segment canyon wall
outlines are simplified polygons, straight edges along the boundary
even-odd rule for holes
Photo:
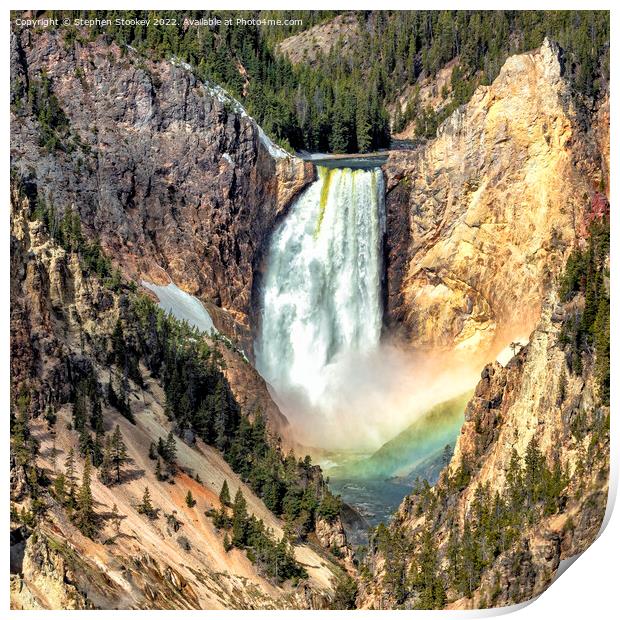
[[[66,470],[66,459],[72,449],[76,454],[75,480],[82,481],[83,469],[72,393],[89,371],[96,381],[95,392],[103,396],[118,372],[110,358],[110,338],[117,325],[131,313],[130,287],[115,290],[84,269],[84,259],[53,242],[43,221],[33,217],[33,205],[16,189],[11,196],[11,382],[13,403],[27,395],[28,433],[38,447],[31,463],[21,464],[11,452],[11,608],[20,609],[138,608],[142,609],[301,608],[326,606],[333,597],[332,579],[342,571],[320,546],[295,542],[293,554],[307,569],[308,577],[295,584],[274,582],[241,549],[225,549],[223,532],[215,526],[212,511],[222,509],[219,494],[225,480],[233,496],[239,488],[247,501],[247,511],[262,521],[280,541],[286,526],[232,468],[218,449],[201,441],[190,429],[175,440],[177,471],[172,481],[158,475],[149,448],[176,428],[169,416],[164,381],[150,373],[143,363],[138,367],[141,379],[127,378],[126,390],[131,416],[122,415],[106,396],[101,400],[103,432],[111,433],[118,425],[128,452],[121,484],[105,485],[100,472],[93,471],[90,487],[96,511],[96,535],[88,538],[76,527],[74,518],[54,485]],[[242,414],[252,418],[260,406],[272,430],[279,431],[288,424],[267,393],[263,380],[239,353],[218,340],[207,342],[221,353],[226,364],[225,375]],[[157,515],[150,520],[136,510],[147,486]],[[137,340],[130,321],[125,322],[123,347],[129,349]],[[338,524],[328,527],[322,523],[320,529],[326,544],[334,544],[333,532],[339,533]],[[185,496],[190,490],[196,504],[190,507]]]
[[[577,97],[563,76],[560,49],[546,40],[540,50],[509,58],[493,85],[478,89],[471,100],[441,125],[437,138],[412,153],[392,153],[386,165],[388,224],[387,322],[412,348],[487,356],[523,335],[529,342],[524,346],[514,345],[510,362],[487,364],[465,411],[465,419],[451,460],[433,487],[420,482],[401,504],[391,523],[373,531],[360,582],[358,606],[366,608],[481,608],[505,606],[529,600],[545,590],[564,561],[584,551],[596,539],[607,505],[609,469],[609,414],[601,368],[605,362],[605,283],[597,323],[587,334],[578,336],[583,315],[591,311],[595,277],[589,272],[587,289],[560,302],[558,292],[568,251],[589,245],[608,217],[609,155],[609,99],[605,95],[594,105]],[[601,270],[603,284],[608,276],[609,258],[590,258]]]
[[[451,460],[433,489],[417,490],[405,498],[388,528],[393,540],[404,540],[408,550],[402,560],[405,574],[418,572],[425,550],[423,539],[425,532],[431,532],[438,574],[450,585],[455,568],[453,532],[462,531],[460,561],[465,562],[479,554],[472,564],[462,566],[464,576],[480,571],[469,596],[447,585],[445,598],[439,606],[458,609],[493,607],[516,604],[537,596],[549,586],[562,561],[582,553],[595,540],[604,517],[608,495],[609,457],[609,407],[601,404],[594,355],[584,355],[581,374],[570,366],[571,348],[564,337],[576,315],[582,311],[583,296],[562,305],[552,292],[543,302],[542,316],[529,341],[505,366],[495,362],[486,366],[465,412],[465,420]],[[532,489],[528,472],[536,470],[535,458],[543,458],[549,467],[565,473],[564,485],[552,504],[528,517],[512,517],[500,507],[513,481],[515,457],[522,460],[525,473],[517,491],[524,493],[524,502]],[[394,560],[385,547],[373,546],[366,562],[371,576],[363,582],[359,603],[363,607],[384,608],[396,605],[409,608],[419,605],[420,588],[410,585],[400,599],[393,585]],[[473,527],[491,527],[494,521],[507,532],[514,527],[516,532],[500,553],[492,553],[492,535],[475,551],[470,537]]]
[[[188,66],[162,61],[149,61],[128,47],[121,47],[102,36],[89,40],[81,33],[71,39],[70,33],[22,31],[11,35],[11,158],[14,171],[29,184],[29,191],[62,212],[69,207],[78,211],[86,231],[99,238],[105,250],[128,277],[165,284],[170,281],[206,302],[218,327],[233,335],[242,336],[247,325],[254,269],[270,231],[293,197],[314,177],[313,167],[275,147],[239,104],[218,87],[200,82]],[[42,107],[61,108],[49,122],[37,107],[37,96]],[[58,141],[45,143],[51,132]],[[44,97],[40,95],[46,83],[49,91]]]
[[[470,102],[455,111],[440,127],[436,138],[411,152],[392,152],[384,168],[387,187],[387,326],[415,349],[489,354],[497,352],[515,338],[528,335],[538,319],[542,299],[551,286],[577,236],[586,207],[601,184],[601,174],[606,174],[609,130],[603,103],[591,129],[584,121],[584,113],[574,102],[569,85],[563,77],[561,49],[546,40],[539,50],[509,58],[492,85],[477,88]]]

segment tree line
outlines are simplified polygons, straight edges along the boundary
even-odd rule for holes
[[[461,525],[452,514],[446,520],[449,537],[445,550],[440,554],[436,541],[436,525],[432,517],[451,491],[462,486],[462,472],[457,471],[433,488],[421,482],[413,491],[418,515],[428,514],[427,525],[412,536],[400,527],[387,527],[382,523],[371,533],[370,542],[372,553],[366,560],[366,565],[362,574],[368,576],[371,568],[367,565],[378,551],[385,559],[382,583],[387,595],[393,598],[398,607],[411,599],[416,609],[442,609],[447,601],[447,592],[450,588],[460,596],[470,596],[479,587],[484,570],[491,566],[498,556],[512,548],[519,540],[524,528],[545,516],[555,514],[562,509],[567,500],[566,489],[569,477],[557,460],[550,465],[534,438],[529,444],[523,458],[513,451],[506,477],[507,482],[504,488],[493,492],[488,483],[476,486],[473,503]]]
[[[582,311],[579,307],[574,308],[565,321],[560,336],[560,342],[564,348],[569,369],[577,375],[581,375],[584,369],[583,356],[588,353],[596,351],[596,375],[603,404],[609,405],[610,399],[610,298],[609,281],[610,223],[609,206],[603,195],[597,193],[592,204],[593,209],[602,203],[602,207],[592,218],[589,225],[585,247],[577,246],[569,256],[559,285],[560,299],[566,303],[578,295],[583,296],[584,302]]]
[[[184,28],[183,18],[284,17],[279,12],[147,11],[107,11],[51,12],[55,16],[112,18],[113,24],[104,31],[123,45],[130,45],[153,59],[174,58],[190,63],[199,78],[223,86],[246,107],[271,137],[287,148],[339,152],[364,152],[390,146],[390,123],[386,109],[408,85],[414,86],[421,76],[432,76],[452,59],[460,59],[452,74],[452,102],[440,112],[418,106],[414,97],[407,110],[396,114],[395,131],[414,120],[421,135],[433,136],[438,124],[455,108],[468,100],[477,84],[488,84],[496,77],[507,56],[539,47],[546,35],[566,49],[565,69],[578,93],[596,98],[609,83],[609,14],[605,11],[357,11],[357,35],[352,35],[351,52],[343,53],[342,41],[337,42],[311,66],[304,63],[294,66],[274,49],[285,33],[298,33],[341,12],[303,11],[304,25],[282,29],[248,25],[240,28],[224,24],[213,28]],[[150,25],[115,25],[115,18],[151,18]],[[69,45],[83,36],[70,27],[65,35]],[[155,24],[155,18],[174,19],[176,24],[163,28]],[[105,32],[96,25],[90,32],[91,38]]]

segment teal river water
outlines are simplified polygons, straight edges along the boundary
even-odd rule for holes
[[[345,527],[350,542],[357,545],[367,543],[366,531],[369,526],[373,527],[382,522],[387,523],[394,512],[398,507],[405,496],[413,491],[410,486],[391,480],[349,480],[343,479],[341,480],[330,480],[329,486],[333,493],[340,495],[345,503],[349,505],[363,518],[366,523],[355,520],[346,520]]]

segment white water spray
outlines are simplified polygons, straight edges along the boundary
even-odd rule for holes
[[[297,200],[271,240],[263,288],[261,328],[255,347],[257,368],[277,392],[278,401],[297,401],[325,411],[336,403],[338,386],[333,383],[335,369],[346,357],[370,354],[377,348],[380,339],[382,319],[381,286],[382,258],[382,237],[384,232],[383,177],[380,169],[330,169],[318,167],[318,178]]]
[[[480,368],[447,368],[445,363],[436,363],[426,355],[420,358],[398,347],[380,341],[382,322],[381,280],[382,276],[382,240],[385,228],[383,176],[380,169],[328,169],[319,167],[317,180],[299,197],[271,239],[262,290],[260,331],[255,344],[255,356],[258,370],[272,386],[272,395],[291,423],[298,439],[307,445],[335,450],[373,451],[407,426],[419,415],[434,405],[462,393],[475,384]]]

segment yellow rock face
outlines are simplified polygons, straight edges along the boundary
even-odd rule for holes
[[[401,327],[404,337],[416,348],[490,356],[519,335],[530,333],[540,314],[541,300],[553,282],[576,236],[577,225],[595,186],[596,165],[584,165],[584,149],[574,147],[579,137],[580,146],[591,137],[577,134],[575,112],[562,74],[558,48],[546,41],[539,50],[509,58],[492,86],[478,88],[471,101],[453,114],[439,129],[437,137],[414,153],[393,153],[386,164],[388,228],[388,322]],[[598,136],[598,144],[607,144]]]

